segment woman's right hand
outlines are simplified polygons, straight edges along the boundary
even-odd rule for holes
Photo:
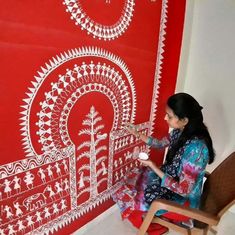
[[[139,135],[138,134],[138,133],[137,129],[135,125],[130,123],[128,123],[125,125],[125,129],[131,134],[135,136]]]

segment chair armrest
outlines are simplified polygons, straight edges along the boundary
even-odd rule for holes
[[[207,171],[206,170],[204,177],[207,178],[209,177],[211,173]]]
[[[149,210],[151,210],[155,213],[157,210],[164,209],[168,211],[184,215],[185,216],[192,218],[212,226],[217,225],[219,221],[219,217],[211,215],[211,214],[201,211],[198,209],[191,208],[185,207],[174,202],[162,199],[157,199],[159,200],[155,200],[151,205]]]

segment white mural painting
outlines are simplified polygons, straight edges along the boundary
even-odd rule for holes
[[[148,152],[149,150],[141,141],[128,133],[123,128],[127,122],[134,123],[135,119],[137,101],[135,87],[131,73],[122,59],[115,55],[101,48],[95,47],[85,47],[72,49],[51,58],[38,72],[27,91],[23,102],[20,122],[23,146],[26,158],[21,160],[0,166],[0,235],[23,234],[50,234],[67,225],[76,219],[87,213],[108,199],[119,187],[119,180],[132,169],[139,166],[136,157],[139,152]],[[134,2],[129,0],[125,4],[125,10],[117,24],[110,28],[102,27],[94,22],[87,16],[83,14],[81,7],[75,0],[65,0],[64,3],[77,23],[95,37],[108,40],[118,37],[125,31],[131,20]],[[111,105],[113,112],[112,124],[108,128],[107,121],[104,117],[104,113],[94,105],[87,107],[85,116],[80,121],[81,128],[77,133],[77,138],[83,140],[77,144],[71,136],[68,126],[70,115],[78,102],[94,93],[102,94]],[[137,126],[138,131],[148,135],[152,132],[156,112],[161,65],[165,30],[167,1],[163,1],[161,27],[156,75],[154,85],[154,91],[151,109],[150,120]],[[104,1],[108,4],[112,4],[112,1]]]
[[[79,192],[77,197],[79,197],[83,192],[90,191],[90,200],[94,200],[98,195],[98,188],[102,181],[107,181],[107,178],[104,178],[97,182],[98,177],[102,174],[103,175],[107,175],[107,170],[104,161],[109,157],[103,156],[98,157],[102,151],[107,150],[107,146],[103,145],[99,146],[99,143],[103,140],[107,138],[107,133],[101,133],[101,132],[105,125],[97,125],[102,119],[98,114],[98,113],[92,105],[89,112],[87,115],[87,119],[83,120],[83,125],[89,128],[82,129],[79,133],[79,135],[86,135],[89,137],[89,141],[84,142],[78,146],[77,150],[84,149],[88,149],[88,151],[83,151],[77,158],[77,162],[83,158],[89,158],[89,164],[84,165],[80,167],[78,172],[80,175],[79,188],[84,187],[84,181],[90,181],[90,187],[88,187]],[[90,172],[90,177],[83,177],[83,172],[86,170]],[[102,167],[97,170],[97,168],[100,164]]]
[[[127,29],[131,22],[133,15],[134,8],[135,4],[135,0],[124,0],[119,3],[123,5],[123,8],[121,12],[118,21],[111,25],[104,25],[100,23],[95,21],[92,16],[93,15],[87,15],[87,14],[83,9],[81,1],[77,0],[64,0],[63,3],[66,7],[66,11],[72,16],[70,16],[71,20],[74,20],[76,25],[80,26],[81,30],[86,30],[88,34],[90,34],[95,38],[106,40],[113,40],[117,38],[123,34]],[[111,6],[112,2],[111,0],[105,0],[102,2]],[[100,7],[102,7],[102,4],[100,4]]]
[[[1,194],[1,224],[2,234],[14,234],[18,231],[24,233],[47,234],[90,211],[111,197],[112,193],[119,188],[118,182],[129,169],[136,166],[135,159],[130,157],[124,162],[124,156],[131,153],[136,145],[141,145],[140,141],[126,132],[122,127],[128,122],[134,122],[136,101],[135,87],[131,75],[124,62],[116,56],[106,51],[96,48],[84,48],[72,50],[58,57],[39,72],[40,77],[36,77],[37,82],[33,82],[34,88],[29,88],[28,98],[24,100],[25,104],[21,119],[23,142],[27,158],[23,160],[0,166],[0,185],[3,190]],[[105,121],[95,106],[91,106],[81,122],[81,127],[76,136],[86,138],[76,146],[70,136],[68,129],[68,120],[70,112],[80,98],[97,91],[104,95],[113,108],[113,119],[111,127],[108,133],[105,128]],[[73,63],[73,70],[70,63],[64,75],[58,75],[57,79],[49,85],[39,105],[35,102],[44,84],[57,70],[61,66],[68,61]],[[35,106],[37,110],[35,116],[39,118],[35,125],[38,129],[33,138],[38,135],[38,144],[41,148],[37,148],[32,139],[33,134],[31,120]],[[150,126],[148,122],[137,127],[142,131],[148,132]],[[83,159],[88,159],[87,163],[83,164]],[[88,197],[82,197],[88,192]]]

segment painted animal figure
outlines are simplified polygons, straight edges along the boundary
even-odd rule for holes
[[[40,208],[46,204],[46,198],[42,193],[39,193],[35,194],[24,199],[23,204],[26,208],[27,210],[32,211],[37,209]]]

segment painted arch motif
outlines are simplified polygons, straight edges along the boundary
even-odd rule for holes
[[[27,156],[33,156],[39,154],[57,150],[67,147],[73,144],[73,140],[71,138],[67,127],[69,115],[77,101],[82,97],[90,93],[98,93],[102,94],[108,99],[112,106],[113,110],[113,122],[111,128],[112,131],[121,129],[125,123],[134,121],[136,104],[136,97],[134,84],[130,73],[124,62],[116,56],[108,52],[98,48],[82,48],[80,49],[75,49],[54,58],[47,63],[38,74],[39,76],[35,77],[36,81],[32,82],[33,87],[29,88],[28,97],[23,101],[25,102],[22,120],[23,139],[23,143]],[[38,143],[30,137],[36,130],[36,138]],[[33,126],[32,120],[37,119],[36,126]],[[45,83],[50,88],[44,89],[43,87]],[[60,67],[62,67],[63,74],[58,73],[57,70],[61,72]],[[40,95],[43,91],[44,95]]]
[[[103,201],[108,199],[117,186],[118,179],[123,177],[124,173],[133,166],[131,156],[124,167],[120,172],[121,163],[116,167],[117,162],[122,160],[121,150],[130,144],[134,146],[135,140],[123,132],[123,126],[128,122],[134,122],[136,106],[136,97],[135,88],[131,74],[123,61],[118,57],[104,50],[92,47],[71,50],[51,59],[38,73],[36,80],[32,82],[33,87],[29,89],[22,114],[23,144],[28,157],[34,156],[59,155],[66,149],[70,149],[69,157],[66,161],[56,160],[53,165],[48,165],[37,172],[43,182],[45,172],[53,183],[45,187],[42,191],[53,197],[55,193],[69,190],[71,197],[65,201],[77,215],[89,210]],[[55,171],[63,185],[54,180]],[[69,176],[69,180],[62,178],[62,171]],[[74,131],[74,121],[78,129]],[[72,121],[73,129],[68,128]]]

